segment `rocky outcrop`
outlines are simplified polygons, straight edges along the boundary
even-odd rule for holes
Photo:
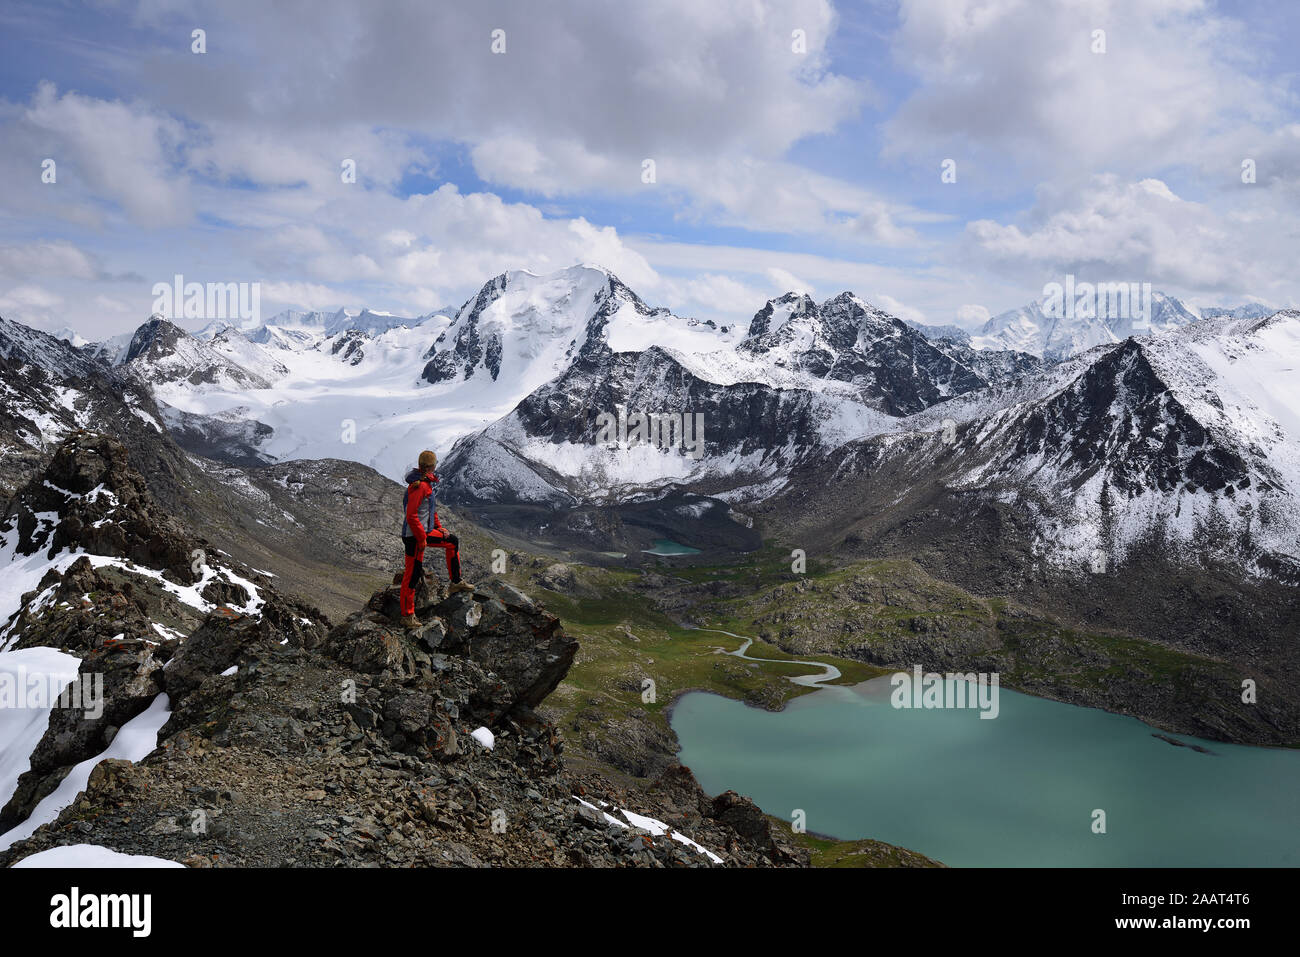
[[[137,592],[135,582],[96,569],[88,557],[82,556],[61,573],[54,569],[49,570],[34,589],[21,597],[20,609],[0,630],[0,640],[10,639],[11,650],[38,647],[52,647],[74,654],[84,654],[98,649],[116,635],[148,633],[150,604],[143,592]]]
[[[775,863],[807,863],[807,852],[800,848],[774,827],[771,821],[753,801],[729,789],[718,796],[709,804],[707,815],[735,833],[737,842],[748,843],[759,848]]]
[[[0,642],[11,649],[54,648],[82,659],[70,702],[51,709],[47,727],[12,797],[0,811],[0,834],[28,817],[39,802],[59,785],[74,766],[105,751],[124,724],[147,709],[161,692],[179,700],[209,675],[227,669],[250,643],[270,640],[311,647],[321,642],[329,625],[319,610],[278,594],[265,577],[229,559],[215,574],[233,573],[252,586],[253,578],[261,582],[257,615],[246,615],[227,607],[231,602],[251,603],[247,588],[214,574],[205,550],[198,549],[203,562],[190,559],[195,547],[204,544],[157,506],[141,475],[129,465],[126,447],[113,437],[83,432],[64,441],[46,468],[10,501],[2,527],[17,532],[18,552],[54,557],[68,551],[89,551],[62,570],[51,566],[34,589],[21,596],[19,609],[0,629]],[[200,581],[200,570],[211,580],[199,599],[177,596],[178,586]],[[131,565],[103,564],[105,558],[125,558]]]
[[[355,615],[333,630],[326,641],[325,652],[359,670],[427,683],[447,674],[449,655],[468,659],[495,677],[477,690],[478,700],[490,701],[493,706],[479,716],[488,727],[508,718],[528,715],[557,686],[571,666],[579,644],[564,633],[558,620],[508,583],[495,582],[470,593],[463,593],[416,608],[421,627],[410,632],[398,626],[397,590],[394,586],[374,594],[366,610]]]
[[[537,584],[546,589],[560,593],[571,593],[576,587],[577,583],[573,570],[567,565],[563,563],[552,563],[535,576]]]
[[[109,435],[85,432],[73,435],[60,446],[43,473],[30,480],[10,501],[0,527],[18,529],[18,552],[29,555],[43,549],[50,558],[64,550],[82,550],[99,555],[119,557],[170,573],[176,581],[189,584],[199,579],[191,553],[200,546],[199,540],[186,535],[180,525],[156,509],[144,478],[129,466],[126,446]]]
[[[758,866],[805,864],[803,857],[728,799],[717,811],[686,769],[677,769],[657,790],[617,787],[591,771],[575,778],[563,766],[560,731],[532,710],[567,672],[577,647],[552,615],[508,584],[492,582],[447,600],[425,593],[420,629],[408,633],[385,613],[393,589],[378,591],[367,606],[327,633],[319,626],[294,633],[273,595],[259,617],[217,609],[185,641],[152,649],[153,668],[134,677],[144,697],[165,689],[173,710],[155,752],[137,764],[105,760],[92,772],[86,791],[52,823],[0,855],[0,867],[54,845],[86,842],[183,861],[192,866],[522,865],[569,866]],[[32,780],[11,813],[29,808],[54,785]]]

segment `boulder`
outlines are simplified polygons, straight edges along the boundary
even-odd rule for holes
[[[490,677],[471,693],[477,710],[488,712],[484,722],[488,725],[532,710],[559,684],[572,664],[579,644],[561,629],[559,620],[513,586],[497,582],[472,593],[458,593],[436,603],[416,607],[421,627],[408,631],[381,610],[391,606],[396,589],[387,588],[373,594],[365,611],[356,613],[330,632],[325,644],[326,653],[352,667],[369,673],[408,677],[435,673],[443,680],[457,658],[475,664],[477,671]]]
[[[536,576],[537,583],[543,588],[560,593],[568,593],[576,589],[576,578],[572,570],[568,565],[561,563],[555,563],[548,566]]]

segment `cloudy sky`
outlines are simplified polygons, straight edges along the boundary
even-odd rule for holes
[[[1296,71],[1300,10],[1291,0],[694,0],[488,0],[332,2],[154,0],[70,3],[5,1],[0,22],[0,315],[52,330],[70,325],[91,339],[129,329],[148,316],[156,281],[260,282],[264,316],[283,308],[369,307],[413,315],[459,304],[489,278],[511,268],[545,272],[583,261],[606,265],[651,303],[688,315],[747,321],[767,298],[795,288],[823,298],[847,289],[907,319],[968,325],[1029,300],[1066,273],[1098,281],[1142,281],[1200,304],[1300,305],[1300,83]],[[194,53],[194,30],[203,29],[206,52]],[[342,181],[350,159],[357,182]],[[55,182],[41,180],[52,158]]]

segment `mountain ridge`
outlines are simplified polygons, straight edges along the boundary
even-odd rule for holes
[[[162,514],[119,441],[87,432],[70,438],[11,502],[0,531],[18,554],[57,557],[4,624],[5,645],[78,660],[81,676],[101,675],[103,698],[97,713],[51,708],[47,723],[6,746],[31,747],[29,767],[11,782],[0,777],[0,867],[56,847],[86,843],[198,867],[383,865],[674,866],[808,866],[808,856],[748,800],[730,791],[709,799],[687,769],[677,766],[646,785],[615,784],[590,771],[568,772],[558,729],[534,710],[567,674],[579,645],[543,607],[506,582],[482,583],[476,592],[443,599],[422,586],[417,599],[418,630],[398,626],[396,588],[383,588],[335,627],[320,611],[281,594],[269,576],[213,553],[190,565],[190,547],[204,540]]]

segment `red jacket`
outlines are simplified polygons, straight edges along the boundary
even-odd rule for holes
[[[444,532],[436,513],[436,495],[433,486],[438,480],[436,475],[426,477],[416,469],[407,474],[408,486],[404,496],[404,519],[402,530],[402,537],[414,537],[419,545],[423,545],[429,532],[433,530]]]

